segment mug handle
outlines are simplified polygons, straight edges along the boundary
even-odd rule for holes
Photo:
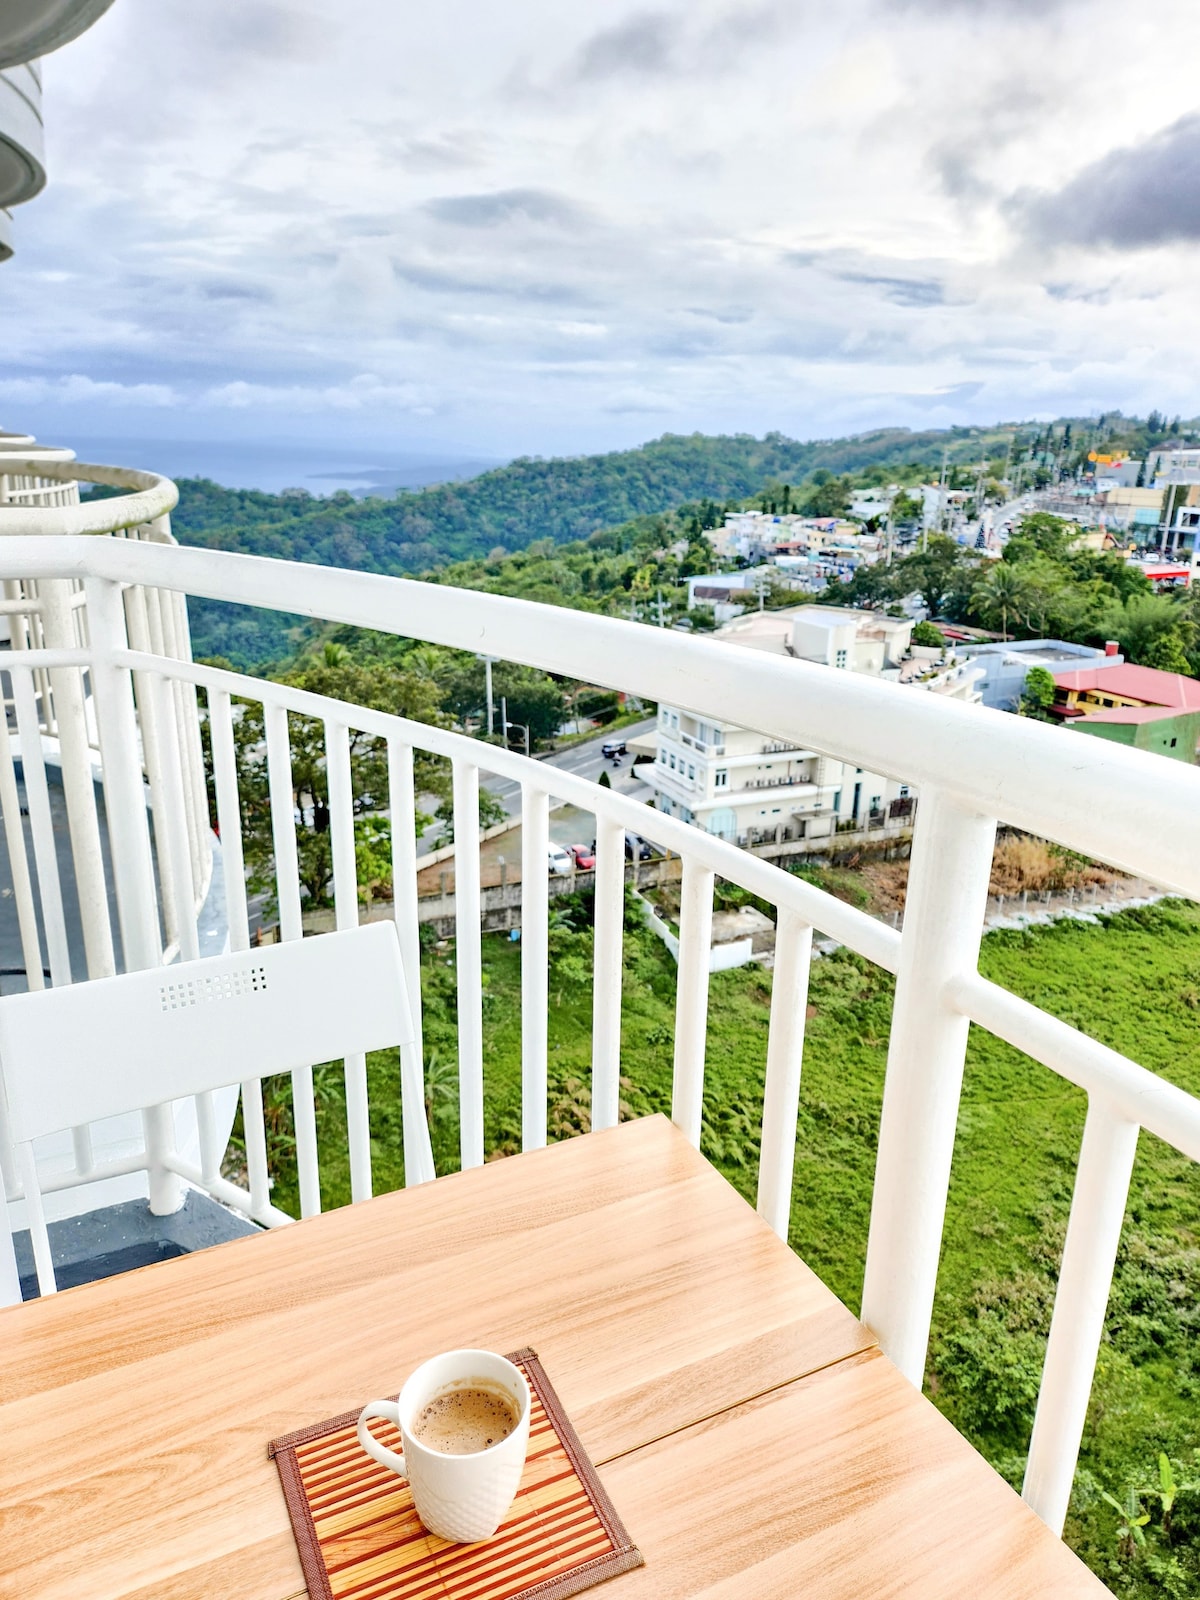
[[[368,1418],[377,1417],[391,1422],[400,1429],[399,1407],[396,1403],[383,1400],[373,1400],[366,1405],[360,1415],[357,1426],[357,1438],[363,1449],[379,1463],[407,1478],[407,1469],[404,1456],[381,1444],[371,1433],[367,1426]]]

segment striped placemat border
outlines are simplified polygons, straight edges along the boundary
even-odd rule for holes
[[[600,1582],[644,1564],[643,1557],[627,1533],[533,1348],[524,1348],[508,1355],[507,1359],[521,1368],[535,1393],[611,1546],[610,1550],[521,1590],[512,1600],[565,1600]],[[275,1460],[294,1533],[310,1600],[335,1600],[297,1458],[297,1448],[356,1423],[361,1407],[278,1438],[268,1444],[268,1455]]]

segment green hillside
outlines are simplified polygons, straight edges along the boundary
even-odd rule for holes
[[[742,500],[771,480],[798,483],[818,468],[839,474],[882,463],[940,462],[944,447],[954,456],[978,458],[991,441],[983,429],[918,432],[895,428],[839,440],[798,442],[782,435],[666,436],[633,450],[559,459],[523,458],[470,480],[359,500],[344,492],[319,501],[291,491],[281,496],[225,489],[206,480],[181,480],[181,502],[172,519],[176,536],[187,543],[387,573],[424,572],[454,560],[483,555],[499,545],[511,552],[545,537],[560,543],[692,500]],[[1002,455],[1009,434],[990,429]]]
[[[815,491],[831,476],[864,484],[928,480],[948,460],[951,487],[973,488],[980,469],[993,476],[1021,463],[1026,482],[1044,483],[1074,472],[1092,447],[1132,453],[1182,429],[1154,413],[1146,422],[1112,413],[1104,417],[919,431],[884,429],[838,439],[798,441],[782,435],[665,435],[634,450],[556,459],[524,458],[466,481],[358,500],[345,491],[320,499],[293,489],[280,494],[228,489],[204,479],[180,479],[180,501],[171,522],[182,543],[394,575],[434,575],[454,563],[496,561],[536,544],[564,545],[683,507],[703,508],[719,523],[721,511],[767,493],[763,503],[823,515],[837,509],[838,494],[827,500]],[[300,620],[195,601],[191,604],[197,654],[223,656],[252,669],[294,653]]]

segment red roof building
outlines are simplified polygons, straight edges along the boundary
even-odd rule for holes
[[[1082,669],[1054,674],[1056,690],[1051,714],[1081,731],[1193,763],[1200,731],[1200,681],[1186,676],[1127,663],[1100,669]]]

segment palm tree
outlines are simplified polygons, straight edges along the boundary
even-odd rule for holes
[[[1019,621],[1027,600],[1027,584],[1020,572],[1012,565],[1001,560],[993,563],[988,571],[975,585],[971,594],[971,607],[981,616],[993,620],[998,615],[1001,621],[1003,640],[1007,642],[1009,616]]]

